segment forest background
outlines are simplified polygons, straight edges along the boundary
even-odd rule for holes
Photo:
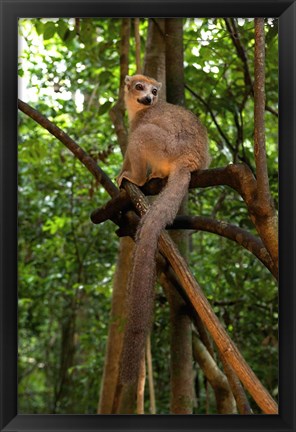
[[[110,221],[97,225],[91,224],[90,215],[95,208],[103,206],[109,199],[105,189],[60,142],[25,114],[20,113],[18,158],[19,192],[19,413],[103,413],[105,392],[110,389],[106,376],[110,377],[106,360],[110,363],[110,333],[115,327],[120,339],[124,325],[124,309],[119,298],[118,313],[110,315],[113,290],[125,284],[128,273],[132,241],[125,238],[119,242],[114,224]],[[147,69],[155,67],[157,75],[165,73],[163,40],[171,38],[174,44],[181,40],[180,32],[161,32],[165,20],[92,19],[19,19],[19,97],[61,128],[91,156],[111,179],[115,179],[122,165],[122,152],[120,147],[127,124],[125,118],[123,131],[118,126],[119,113],[113,108],[118,97],[122,65],[123,40],[130,40],[128,74],[133,75],[139,66],[139,46],[141,64]],[[277,399],[278,383],[278,296],[276,280],[269,269],[244,247],[226,238],[224,230],[219,236],[211,221],[223,220],[222,229],[229,223],[253,235],[257,235],[243,198],[232,188],[222,186],[190,189],[188,202],[189,214],[207,219],[197,221],[198,226],[188,231],[189,265],[218,317],[250,366],[273,397]],[[182,21],[184,55],[183,64],[184,82],[186,107],[199,116],[208,129],[212,159],[211,168],[225,167],[232,163],[245,163],[255,174],[254,139],[254,52],[255,36],[253,19],[188,19]],[[144,411],[162,414],[182,409],[173,405],[170,378],[170,362],[173,358],[171,336],[174,320],[170,295],[158,285],[156,292],[155,318],[151,336],[151,348],[153,368],[153,389],[145,388]],[[265,135],[270,191],[276,209],[278,204],[278,112],[278,69],[277,20],[265,19],[265,64],[266,78]],[[190,410],[195,414],[216,413],[219,400],[217,388],[209,373],[214,368],[223,369],[218,355],[214,351],[215,366],[211,363],[195,332],[191,332],[193,357],[191,362],[193,395]],[[256,404],[250,399],[253,412],[260,412]],[[120,343],[112,345],[116,352],[121,350]],[[109,331],[109,357],[106,349]],[[154,395],[154,404],[151,408],[151,391]]]

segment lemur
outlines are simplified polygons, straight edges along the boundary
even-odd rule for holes
[[[143,185],[152,178],[168,178],[167,184],[158,196],[142,219],[137,230],[132,270],[128,281],[128,315],[120,369],[120,380],[123,385],[137,381],[141,361],[147,336],[152,322],[153,310],[154,287],[156,276],[156,264],[155,259],[158,241],[161,232],[167,225],[172,223],[184,197],[187,193],[192,171],[207,168],[210,162],[207,133],[205,128],[194,114],[182,107],[170,104],[158,99],[161,84],[154,79],[143,75],[135,75],[125,77],[125,103],[128,115],[130,128],[127,148],[122,168],[117,180],[119,187],[124,178],[139,186]]]

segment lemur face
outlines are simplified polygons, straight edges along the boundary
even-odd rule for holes
[[[161,87],[161,83],[160,83],[153,79],[148,78],[142,75],[137,75],[133,76],[126,76],[125,80],[126,88],[126,93],[128,94],[128,98],[132,99],[141,105],[148,107],[153,105],[157,102],[158,98],[158,93]]]

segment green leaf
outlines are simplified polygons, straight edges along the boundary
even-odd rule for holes
[[[112,105],[112,102],[108,101],[106,102],[102,105],[100,106],[98,111],[99,115],[103,115],[104,114],[109,110]]]
[[[35,25],[36,31],[38,35],[41,35],[44,31],[44,23],[39,20],[38,20]]]
[[[68,27],[65,21],[61,20],[60,21],[59,19],[58,24],[57,32],[61,39],[64,40],[65,34],[68,29]]]
[[[91,20],[87,19],[85,19],[81,22],[80,39],[85,45],[87,45],[91,44],[94,39],[94,35],[95,35],[92,23],[91,24]]]
[[[74,30],[71,30],[67,29],[64,35],[63,39],[65,43],[67,43],[71,42],[74,38],[76,34]]]
[[[49,40],[48,39],[52,38],[56,31],[56,28],[55,23],[51,22],[49,22],[44,25],[43,39],[45,40]]]

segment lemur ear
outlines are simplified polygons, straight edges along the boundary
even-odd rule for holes
[[[158,90],[160,90],[162,86],[162,83],[161,82],[157,82],[158,88]]]
[[[127,75],[125,78],[125,81],[124,81],[128,88],[130,88],[131,78],[133,78]]]

